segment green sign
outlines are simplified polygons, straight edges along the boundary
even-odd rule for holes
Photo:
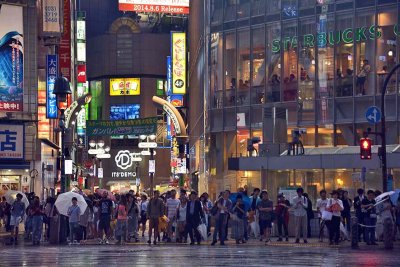
[[[356,42],[360,42],[365,41],[368,39],[373,40],[382,38],[382,32],[380,26],[373,25],[369,27],[362,27],[353,29],[349,28],[343,30],[337,31],[323,32],[319,32],[316,34],[306,34],[299,38],[298,36],[288,37],[283,37],[283,40],[277,39],[272,40],[272,53],[279,53],[283,46],[283,50],[286,51],[290,48],[297,48],[299,41],[304,48],[311,48],[318,44],[318,47],[324,47],[327,45],[333,45],[342,43],[349,44]],[[393,25],[393,31],[396,36],[400,36],[400,30],[399,25]]]
[[[104,120],[103,121],[93,120],[87,121],[87,127],[86,131],[88,136],[102,136],[125,135],[144,135],[155,134],[157,131],[157,117],[151,117],[147,118],[138,119],[130,120],[114,120],[116,121]]]

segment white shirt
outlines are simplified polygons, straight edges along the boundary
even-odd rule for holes
[[[223,205],[221,206],[225,207],[226,205],[226,201],[224,198],[223,203]],[[225,213],[224,209],[221,209],[220,213],[223,214]]]
[[[148,201],[146,200],[147,201],[142,201],[140,207],[140,211],[143,211],[147,212]]]
[[[327,204],[326,208],[331,208],[329,207],[336,205],[334,204],[338,204],[341,208],[341,210],[332,211],[333,215],[333,216],[337,216],[339,217],[341,216],[341,212],[340,211],[344,209],[343,204],[341,200],[340,199],[334,200],[333,198],[328,201],[328,206]]]
[[[179,216],[178,220],[179,222],[183,222],[186,221],[187,207],[187,202],[184,207],[180,204],[179,207]]]
[[[308,202],[306,198],[303,196],[299,197],[298,195],[297,197],[293,198],[293,205],[292,205],[294,209],[294,215],[298,217],[306,216],[307,215],[307,211],[306,210],[308,206]],[[300,201],[302,204],[302,205],[299,203]]]
[[[322,200],[324,199],[318,199],[317,202],[316,207],[317,205],[317,209],[319,209],[319,212],[318,217],[321,217],[322,212],[326,210],[326,205],[327,207],[328,201],[329,200],[327,197],[326,199]]]

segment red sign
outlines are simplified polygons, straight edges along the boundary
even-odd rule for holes
[[[61,73],[65,77],[71,82],[71,13],[70,0],[63,0],[63,33],[61,39],[59,50],[59,64]]]
[[[80,83],[85,83],[87,81],[86,72],[86,65],[78,65],[77,68],[77,82]]]

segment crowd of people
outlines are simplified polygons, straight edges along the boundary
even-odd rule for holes
[[[316,203],[316,214],[313,209],[313,203],[301,187],[296,189],[297,196],[292,199],[287,199],[285,194],[279,193],[275,204],[270,198],[268,192],[255,188],[249,197],[247,191],[242,188],[236,194],[227,190],[221,193],[215,201],[211,201],[207,192],[199,196],[196,191],[188,192],[182,189],[178,192],[174,189],[161,195],[159,191],[154,191],[153,197],[149,199],[146,193],[138,194],[132,190],[125,194],[112,194],[104,189],[101,194],[97,193],[86,195],[81,191],[76,193],[83,195],[88,207],[83,212],[78,204],[78,199],[73,196],[67,214],[68,226],[67,241],[71,244],[77,244],[96,238],[99,244],[109,244],[112,240],[117,244],[123,244],[127,242],[138,242],[146,237],[148,244],[156,244],[160,242],[186,243],[190,240],[190,245],[199,244],[211,237],[211,245],[225,245],[228,238],[228,227],[232,228],[230,237],[238,244],[245,243],[252,237],[269,244],[273,232],[273,225],[276,224],[278,238],[276,242],[289,241],[289,231],[294,230],[295,243],[300,243],[301,238],[306,244],[311,236],[311,220],[317,215],[319,223],[319,241],[323,243],[326,229],[328,229],[329,245],[338,245],[340,241],[348,239],[351,231],[351,210],[354,206],[354,212],[358,222],[358,238],[373,246],[381,237],[382,231],[378,231],[379,223],[389,218],[395,225],[395,236],[400,227],[400,199],[393,204],[388,197],[378,203],[374,200],[381,192],[369,190],[365,196],[363,189],[359,189],[353,201],[346,190],[332,190],[329,199],[326,190],[320,190],[320,197]],[[26,207],[21,194],[17,194],[15,201],[11,205],[3,196],[0,206],[0,217],[5,230],[11,233],[12,243],[18,244],[19,224],[25,222],[25,239],[32,241],[33,245],[39,245],[43,238],[50,241],[52,231],[52,219],[59,216],[55,203],[55,198],[48,198],[46,203],[41,203],[39,198],[32,193],[27,195],[30,204]],[[294,229],[289,229],[289,220],[293,220]]]

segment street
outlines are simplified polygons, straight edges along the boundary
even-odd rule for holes
[[[123,246],[107,245],[109,246],[91,245],[61,246],[49,246],[33,247],[28,245],[16,247],[1,247],[0,266],[126,266],[183,266],[187,265],[216,266],[337,266],[398,266],[400,258],[398,254],[398,245],[393,251],[385,251],[382,246],[376,247],[369,247],[363,246],[358,250],[352,250],[348,245],[340,248],[331,248],[314,244],[313,246],[287,244],[264,246],[257,241],[253,241],[248,244],[239,246],[231,244],[225,247],[204,245],[199,246],[179,245],[164,245],[150,246],[142,244],[135,244]]]

